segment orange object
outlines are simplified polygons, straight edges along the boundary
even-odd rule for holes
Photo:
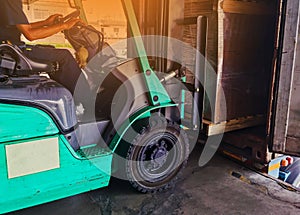
[[[287,159],[283,159],[282,161],[281,159],[281,166],[284,167],[288,166],[289,164],[288,160]]]

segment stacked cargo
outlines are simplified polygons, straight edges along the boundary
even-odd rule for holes
[[[239,126],[232,126],[232,130],[239,128],[248,127],[265,122],[265,117],[267,113],[270,88],[269,88],[272,75],[273,61],[275,42],[278,4],[277,0],[260,0],[252,1],[230,0],[185,0],[184,18],[185,16],[184,36],[183,41],[196,48],[197,34],[197,16],[206,16],[208,20],[207,39],[206,50],[205,54],[209,63],[215,72],[215,74],[210,73],[207,68],[204,75],[204,85],[206,92],[213,93],[214,100],[209,103],[207,98],[205,99],[204,112],[204,119],[206,119],[208,124],[215,124],[226,123],[227,125],[234,124],[239,124]],[[223,111],[226,99],[227,111]],[[222,91],[224,92],[225,100],[223,99]]]

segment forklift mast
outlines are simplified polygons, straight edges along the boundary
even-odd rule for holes
[[[151,103],[152,105],[156,105],[169,103],[172,101],[171,100],[168,94],[151,68],[148,60],[147,55],[142,38],[141,34],[133,7],[132,0],[121,0],[122,2],[123,8],[128,21],[135,46],[138,55],[141,68],[143,72],[148,89]]]
[[[146,84],[151,105],[155,106],[163,104],[171,103],[171,100],[167,92],[150,66],[149,62],[143,41],[142,36],[140,31],[135,13],[132,2],[132,0],[121,0],[125,14],[127,18],[129,25],[131,34],[139,60],[140,65]],[[87,23],[87,19],[83,7],[82,0],[74,0],[74,6],[72,6],[71,0],[68,0],[70,5],[74,8],[80,10],[80,18]]]

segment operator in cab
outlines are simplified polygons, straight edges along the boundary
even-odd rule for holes
[[[27,18],[23,10],[22,4],[22,0],[0,0],[1,7],[0,8],[0,43],[10,43],[19,47],[23,51],[24,55],[33,60],[39,61],[58,62],[59,64],[59,71],[49,77],[61,84],[69,90],[74,96],[75,102],[79,100],[80,103],[88,105],[87,97],[90,93],[90,88],[87,81],[85,80],[84,76],[76,61],[68,50],[64,49],[58,49],[47,46],[27,46],[21,39],[22,33],[30,42],[39,39],[46,38],[64,30],[69,29],[82,21],[74,18],[62,23],[56,23],[56,19],[62,16],[59,14],[52,15],[46,19],[38,22],[30,23]],[[76,90],[76,96],[74,93],[76,88],[80,90]]]

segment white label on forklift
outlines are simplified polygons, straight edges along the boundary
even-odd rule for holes
[[[8,145],[5,146],[6,150],[8,177],[9,179],[41,172],[42,172],[58,168],[60,167],[59,152],[58,138],[50,138],[46,139],[28,142],[16,144]]]

